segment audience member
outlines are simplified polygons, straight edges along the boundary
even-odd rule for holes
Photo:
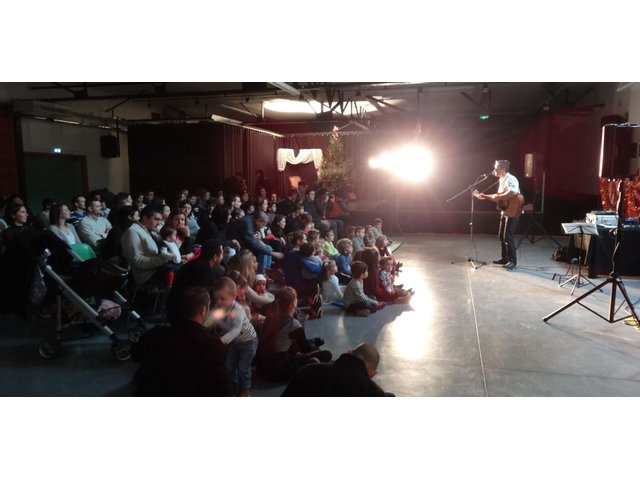
[[[85,210],[86,200],[84,196],[80,195],[76,195],[71,198],[72,209],[69,223],[71,223],[76,229],[80,221],[84,218],[85,214]]]
[[[177,238],[177,230],[171,226],[165,225],[160,231],[160,236],[163,241],[163,245],[161,248],[161,252],[167,252],[171,254],[172,258],[171,262],[178,264],[183,264],[183,259],[180,253],[179,248],[176,242]]]
[[[169,222],[168,224],[176,230],[176,238],[175,243],[177,246],[183,262],[188,262],[194,258],[195,254],[193,246],[193,238],[191,234],[190,229],[186,221],[186,215],[182,212],[175,212],[169,218]]]
[[[303,258],[303,266],[301,270],[301,274],[303,278],[315,280],[319,280],[320,276],[320,271],[322,267],[322,259],[316,253],[316,248],[310,243],[306,243],[300,246],[300,253]]]
[[[363,240],[365,248],[366,247],[371,247],[375,246],[375,242],[373,232],[373,226],[371,225],[366,225],[365,228]]]
[[[229,225],[229,235],[238,241],[242,247],[247,248],[252,251],[257,258],[259,267],[259,273],[265,273],[271,265],[271,257],[281,259],[284,255],[280,252],[276,252],[270,247],[256,237],[256,232],[267,225],[268,217],[264,212],[256,212],[255,215],[245,217]]]
[[[383,222],[381,218],[375,218],[374,221],[373,226],[373,230],[374,242],[379,237],[384,234],[382,230],[382,228]],[[387,241],[390,246],[393,242],[393,241],[387,237]]]
[[[140,214],[136,207],[132,205],[123,205],[116,210],[113,214],[114,222],[104,242],[102,250],[102,258],[108,259],[117,263],[125,265],[127,263],[123,255],[121,241],[123,233],[135,222],[140,221]]]
[[[355,226],[354,231],[354,235],[351,239],[354,252],[363,249],[365,246],[364,240],[365,236],[365,227],[361,226]]]
[[[149,206],[142,210],[139,222],[135,222],[123,233],[121,241],[123,255],[130,266],[136,285],[153,284],[163,284],[167,273],[178,269],[179,265],[172,266],[173,255],[169,253],[159,253],[159,242],[152,235],[161,219],[161,212],[156,208]]]
[[[237,292],[235,283],[230,278],[224,277],[217,281],[214,290],[216,302],[213,312],[214,325],[223,344],[227,346],[225,365],[228,380],[233,391],[233,396],[250,396],[249,392],[251,387],[251,365],[257,350],[258,338],[254,328],[241,305],[236,302]]]
[[[399,272],[402,266],[402,262],[397,262],[390,252],[388,248],[387,237],[384,235],[380,235],[375,241],[375,247],[377,248],[381,258],[390,258],[393,263],[393,271],[397,273]]]
[[[312,318],[321,305],[321,298],[318,294],[319,288],[319,284],[318,279],[308,279],[302,276],[302,268],[315,269],[317,276],[320,272],[320,267],[310,264],[305,267],[300,249],[306,242],[306,234],[299,230],[290,234],[290,250],[286,253],[282,262],[282,268],[286,285],[294,288],[302,305],[312,305],[312,311],[310,314]]]
[[[264,305],[273,302],[274,298],[275,298],[273,294],[267,290],[267,278],[262,274],[257,274],[255,277],[255,281],[253,287],[253,289],[256,295],[264,299],[264,302],[260,302],[260,304],[255,306],[256,308],[260,308]]]
[[[99,254],[101,253],[102,245],[107,236],[109,231],[112,227],[110,222],[101,215],[102,209],[101,200],[93,199],[87,203],[87,213],[78,224],[77,229],[78,235],[82,242],[88,244]]]
[[[66,222],[70,219],[71,213],[68,207],[64,204],[52,204],[49,212],[50,222],[48,229],[54,233],[59,238],[64,241],[70,246],[81,242],[79,237],[73,225]]]
[[[285,287],[276,293],[275,299],[268,311],[258,344],[257,363],[257,370],[269,379],[275,381],[287,381],[303,366],[311,362],[327,362],[331,360],[331,352],[319,350],[318,346],[324,343],[323,339],[318,338],[311,341],[307,338],[302,324],[293,317],[297,306],[297,298],[295,290],[290,287]]]
[[[135,396],[166,396],[170,397],[191,396],[229,396],[230,391],[225,370],[225,349],[220,339],[210,334],[209,330],[203,325],[209,314],[210,302],[210,295],[203,287],[194,287],[185,291],[181,299],[179,310],[183,313],[174,319],[172,326],[159,326],[142,335],[139,342],[134,345],[132,350],[133,360],[141,363],[135,378],[136,387]]]
[[[410,295],[401,295],[398,291],[391,292],[387,291],[382,284],[380,273],[380,256],[378,250],[374,247],[366,247],[360,251],[359,259],[365,263],[368,267],[369,274],[364,283],[364,290],[365,294],[376,299],[381,302],[392,303],[407,303],[410,299]]]
[[[255,283],[256,276],[258,272],[258,265],[256,257],[249,249],[242,249],[229,261],[228,268],[229,271],[234,270],[238,271],[247,281],[249,286],[247,292],[247,300],[250,305],[257,309],[261,309],[265,305],[272,302],[274,300],[268,296],[259,296],[252,287]]]
[[[376,375],[380,357],[379,353],[375,347],[368,343],[361,343],[355,348],[343,354],[334,362],[319,364],[309,364],[299,370],[291,380],[281,396],[312,397],[355,397],[384,396],[388,395],[371,379]]]
[[[321,237],[320,245],[327,258],[334,259],[339,256],[339,252],[334,244],[334,240],[335,236],[333,230],[328,229],[321,233]]]
[[[33,230],[27,223],[28,221],[28,215],[27,208],[22,204],[16,203],[11,206],[8,212],[8,218],[7,218],[9,226],[2,231],[2,242],[5,248],[7,248],[15,236],[24,231]]]
[[[337,241],[337,249],[340,255],[335,259],[338,270],[338,278],[342,284],[346,284],[350,280],[351,274],[351,269],[350,265],[352,260],[353,249],[353,245],[351,240],[347,238],[344,238]]]
[[[203,287],[213,295],[213,289],[215,284],[218,279],[224,276],[225,272],[221,264],[223,257],[223,248],[221,243],[217,240],[208,240],[202,244],[201,251],[199,257],[195,260],[186,264],[176,272],[167,298],[166,307],[167,317],[170,321],[178,318],[180,314],[179,307],[179,300],[184,292],[189,288],[196,286]]]
[[[354,261],[351,266],[352,272],[352,276],[351,280],[345,289],[343,297],[344,306],[347,312],[360,316],[366,317],[370,314],[384,307],[384,303],[379,302],[367,296],[364,291],[363,282],[368,276],[368,271],[367,264],[361,261]]]
[[[44,198],[42,201],[42,211],[38,215],[35,220],[35,227],[38,228],[43,229],[47,228],[50,224],[50,210],[52,205],[56,204],[56,200],[51,198]]]
[[[338,278],[336,274],[338,271],[335,260],[328,260],[323,265],[321,273],[321,291],[323,303],[334,303],[342,306],[344,302],[342,302],[345,286],[340,286]]]
[[[389,257],[384,257],[380,259],[380,279],[381,287],[390,295],[395,298],[395,303],[402,303],[408,301],[410,296],[414,295],[414,291],[411,288],[407,290],[403,289],[403,285],[394,285],[395,280],[393,272],[393,260]]]

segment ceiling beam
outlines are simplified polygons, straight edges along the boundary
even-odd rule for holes
[[[299,96],[301,91],[285,82],[284,82],[267,82],[279,89],[286,92],[292,94],[290,95]]]
[[[250,115],[257,119],[259,115],[257,115],[250,110],[243,104],[240,105],[245,109],[242,109],[234,106],[222,103],[218,104],[224,108],[238,112],[246,115]]]
[[[378,101],[378,100],[371,96],[368,96],[366,97],[369,101],[377,110],[383,114],[384,114],[388,113],[386,111]]]

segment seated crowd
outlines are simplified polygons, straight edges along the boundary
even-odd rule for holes
[[[17,194],[4,200],[0,225],[0,254],[22,230],[46,229],[69,246],[82,243],[89,245],[98,257],[129,267],[134,287],[153,286],[167,290],[166,313],[167,326],[159,326],[144,334],[134,348],[134,359],[142,363],[136,378],[137,395],[250,395],[252,365],[268,380],[294,382],[284,392],[288,395],[316,395],[328,390],[333,395],[385,395],[371,380],[379,360],[375,347],[363,343],[331,364],[332,352],[320,349],[324,342],[321,338],[307,339],[303,325],[306,318],[321,318],[323,302],[334,304],[357,316],[367,316],[391,303],[406,303],[414,292],[394,283],[402,265],[389,253],[387,237],[382,233],[382,219],[376,218],[371,226],[350,225],[347,208],[327,188],[311,188],[301,181],[297,189],[292,188],[284,200],[261,185],[253,200],[247,192],[199,191],[180,190],[172,202],[149,191],[134,197],[127,193],[93,192],[72,197],[68,205],[50,198],[42,201],[43,211],[35,218]],[[327,384],[311,386],[315,378]],[[321,363],[332,369],[316,369]]]

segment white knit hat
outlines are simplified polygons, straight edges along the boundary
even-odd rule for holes
[[[255,281],[256,283],[260,281],[266,281],[266,279],[265,275],[261,274],[256,274]]]

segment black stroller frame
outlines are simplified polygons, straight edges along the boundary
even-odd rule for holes
[[[141,335],[146,331],[146,327],[141,317],[131,307],[128,301],[118,290],[123,288],[127,283],[128,271],[108,261],[95,259],[82,262],[75,266],[79,269],[84,269],[85,276],[104,274],[110,278],[112,288],[108,287],[109,282],[101,282],[98,277],[94,283],[90,278],[83,278],[82,284],[78,286],[82,293],[88,293],[84,298],[69,285],[46,261],[52,253],[46,248],[39,260],[39,267],[44,275],[53,281],[58,291],[55,302],[55,323],[53,335],[41,341],[38,347],[39,354],[44,358],[49,359],[53,358],[59,353],[63,339],[63,332],[65,328],[77,325],[89,325],[93,330],[97,330],[108,336],[112,343],[111,351],[115,359],[122,361],[130,360],[132,343],[137,342]],[[99,311],[87,302],[86,298],[90,296],[101,297],[103,293],[108,293],[112,296],[112,300],[121,307],[122,311],[119,320],[123,315],[127,315],[128,340],[121,340],[109,326]],[[67,298],[78,311],[78,316],[74,315],[72,320],[65,323],[62,305],[63,297]],[[94,286],[103,289],[97,293],[90,291]]]

